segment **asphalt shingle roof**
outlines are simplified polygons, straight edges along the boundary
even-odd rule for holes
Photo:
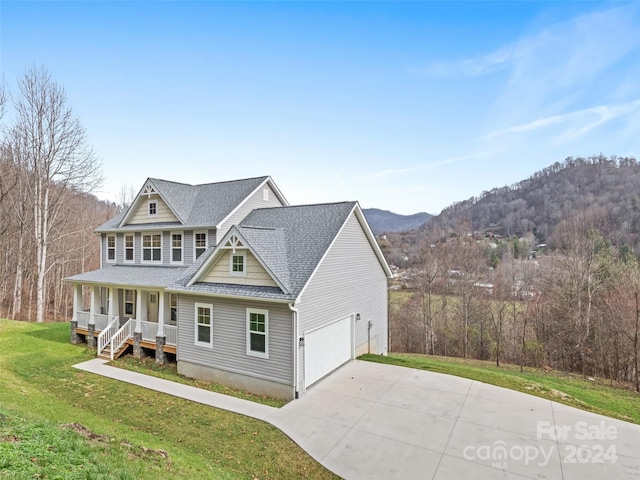
[[[128,230],[155,229],[165,227],[170,228],[180,225],[187,227],[214,227],[222,221],[256,189],[270,177],[265,176],[253,178],[197,185],[190,185],[153,178],[148,179],[173,211],[183,223],[162,223],[126,226],[118,228],[119,224],[127,213],[123,211],[97,228],[95,232],[104,232],[116,230]]]
[[[87,272],[64,279],[71,282],[93,283],[144,287],[165,287],[173,282],[184,274],[188,267],[139,266],[123,265],[115,265],[96,270]]]

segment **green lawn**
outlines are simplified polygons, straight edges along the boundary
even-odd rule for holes
[[[497,368],[492,361],[466,360],[457,358],[410,354],[391,353],[387,356],[371,355],[362,355],[360,359],[381,363],[397,365],[453,375],[471,379],[542,397],[588,411],[635,423],[640,424],[640,394],[629,389],[612,387],[599,379],[590,380],[577,375],[553,371],[547,372],[540,369],[525,367],[524,372],[520,373],[519,366],[505,364]]]
[[[0,319],[0,478],[99,479],[214,478],[226,479],[247,478],[337,478],[311,458],[279,430],[263,422],[76,370],[72,365],[94,357],[95,352],[69,344],[69,323],[33,324]]]

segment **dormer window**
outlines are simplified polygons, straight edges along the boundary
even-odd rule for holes
[[[151,216],[157,216],[157,201],[153,200],[150,200],[148,203],[148,215]]]
[[[230,259],[230,275],[235,276],[246,276],[246,254],[243,252],[236,252],[231,254]]]
[[[116,258],[116,238],[114,235],[111,235],[107,236],[107,261],[110,262],[115,262]]]

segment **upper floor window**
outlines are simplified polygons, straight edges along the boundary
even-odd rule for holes
[[[144,234],[143,237],[143,261],[149,261],[158,262],[162,261],[161,244],[161,234]]]
[[[134,260],[134,235],[125,235],[124,239],[125,243],[125,256],[124,260],[127,262],[133,262]]]
[[[269,193],[270,193],[268,188],[264,188],[263,191],[263,201],[269,201],[270,197]]]
[[[207,236],[206,232],[196,232],[194,235],[195,259],[196,259],[203,254],[207,247]]]
[[[235,276],[246,276],[246,255],[244,252],[240,253],[241,252],[231,253],[230,260],[230,275]]]
[[[111,235],[107,236],[107,261],[110,262],[114,262],[116,259],[116,239],[115,235]]]
[[[158,212],[157,210],[158,206],[157,201],[155,200],[150,200],[148,203],[148,215],[151,216],[157,216]]]
[[[183,259],[183,237],[182,233],[171,233],[171,263],[182,263]]]

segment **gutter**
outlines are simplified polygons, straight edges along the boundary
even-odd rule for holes
[[[293,346],[294,360],[293,365],[294,387],[294,398],[297,399],[299,398],[298,385],[298,365],[299,349],[298,326],[298,321],[299,311],[295,306],[297,302],[295,303],[289,303],[288,306],[292,312],[293,322]]]

